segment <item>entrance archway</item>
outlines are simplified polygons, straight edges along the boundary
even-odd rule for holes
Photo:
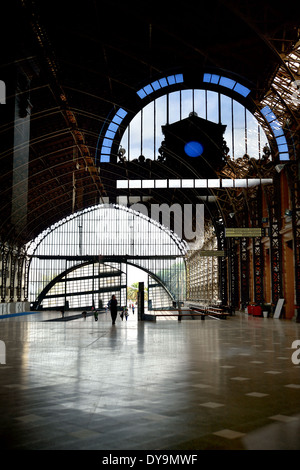
[[[28,295],[30,302],[35,303],[35,308],[58,308],[64,305],[75,310],[94,306],[98,308],[105,306],[112,293],[116,295],[120,306],[127,305],[127,265],[133,265],[147,272],[169,296],[173,300],[184,300],[186,275],[185,264],[186,244],[173,232],[145,215],[120,205],[99,205],[74,214],[51,227],[29,245],[28,252],[31,256],[28,274]]]

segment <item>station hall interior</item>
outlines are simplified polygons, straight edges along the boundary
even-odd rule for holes
[[[5,6],[6,31],[2,41],[0,78],[0,450],[200,451],[205,450],[300,450],[300,146],[300,41],[299,6],[267,1],[218,0],[214,2],[132,2],[89,0],[83,2],[36,0],[14,0]],[[112,317],[112,296],[117,299],[117,318]]]

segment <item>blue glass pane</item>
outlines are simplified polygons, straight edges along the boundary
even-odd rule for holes
[[[210,83],[211,78],[211,74],[205,73],[203,77],[203,82]]]
[[[187,143],[186,142],[184,149],[185,153],[189,156],[192,157],[196,157],[200,156],[203,152],[203,147],[201,143],[196,141],[191,141]]]
[[[269,106],[264,106],[266,107],[262,108],[261,113],[266,117],[269,113],[273,112],[272,111]]]
[[[287,153],[280,153],[279,156],[280,161],[290,160],[289,159],[289,154]]]
[[[110,131],[115,133],[118,129],[119,127],[118,125],[112,122],[109,126],[108,129]]]
[[[219,81],[220,77],[221,76],[212,74],[211,77],[211,83],[217,84]]]
[[[107,130],[105,134],[105,137],[112,139],[114,139],[116,132],[112,132],[109,130]]]
[[[113,142],[112,140],[105,138],[104,137],[103,143],[102,145],[106,147],[111,147]]]
[[[117,123],[115,124],[119,124],[121,123],[123,119],[117,115],[115,115],[112,120],[112,122]]]
[[[176,76],[172,75],[167,77],[167,82],[168,80],[169,85],[172,85],[176,83],[175,81],[175,77]]]
[[[286,144],[286,140],[285,136],[280,136],[282,137],[277,137],[276,140],[278,146],[284,144]]]
[[[157,80],[151,83],[151,84],[153,88],[155,91],[161,88],[161,87],[158,81]]]
[[[240,94],[245,97],[247,97],[249,94],[251,90],[244,86],[238,83],[237,83],[234,88],[234,91]]]
[[[142,99],[146,97],[147,96],[143,89],[142,89],[138,91],[137,92],[138,96]]]
[[[236,83],[235,81],[226,77],[221,77],[219,84],[230,89],[232,89]]]
[[[127,114],[127,113],[124,109],[120,108],[117,112],[116,114],[122,117],[123,119]]]
[[[153,89],[150,84],[144,87],[145,94],[146,93],[148,95],[152,93],[153,91]]]
[[[163,87],[168,86],[168,82],[167,82],[166,78],[161,78],[163,79],[159,79],[159,82],[162,88]]]
[[[278,121],[272,121],[270,124],[270,126],[272,130],[275,137],[277,137],[283,135],[283,131],[280,124],[279,125]]]
[[[101,154],[100,162],[110,162],[110,157],[109,155]]]
[[[183,76],[183,74],[176,74],[175,77],[176,83],[182,83],[184,81]]]
[[[278,148],[278,149],[280,153],[284,153],[288,152],[288,148],[287,144],[283,145],[279,145]]]
[[[266,115],[266,118],[268,122],[271,122],[275,120],[276,118],[275,114],[271,111],[270,113]]]

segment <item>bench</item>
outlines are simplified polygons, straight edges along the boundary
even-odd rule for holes
[[[226,319],[229,314],[228,312],[225,312],[223,308],[219,308],[206,305],[207,306],[195,305],[190,305],[189,307],[191,310],[201,312],[202,315],[207,316],[211,316],[218,317],[222,319]]]
[[[222,319],[226,319],[229,314],[222,309],[208,306],[190,305],[188,309],[175,309],[169,310],[165,313],[155,314],[155,317],[178,317],[178,321],[181,321],[181,318],[187,316],[191,317],[195,317],[200,316],[202,321],[207,316],[213,316],[218,317]],[[179,312],[177,313],[167,313],[168,312]]]

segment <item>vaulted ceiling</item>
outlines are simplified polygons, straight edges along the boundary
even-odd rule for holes
[[[297,11],[282,2],[280,6],[270,1],[232,1],[197,2],[189,0],[182,2],[134,2],[87,0],[80,2],[65,0],[17,0],[8,6],[5,21],[9,27],[0,70],[7,87],[7,102],[1,108],[1,121],[0,136],[2,143],[0,153],[1,183],[1,240],[15,240],[19,243],[27,242],[53,223],[77,210],[99,203],[102,197],[113,193],[115,186],[112,165],[111,181],[103,176],[94,158],[101,129],[111,111],[120,107],[133,114],[139,110],[140,102],[135,92],[148,83],[171,73],[184,72],[193,85],[205,70],[224,70],[238,77],[252,89],[252,100],[258,103],[268,96],[274,78],[281,66],[286,70],[285,58],[299,40],[299,28]],[[17,195],[20,205],[26,205],[22,222],[17,228],[12,219],[12,199],[17,194],[14,186],[16,143],[14,132],[14,113],[15,93],[25,100],[25,106],[30,107],[30,134],[27,173],[28,182],[22,195],[23,183],[18,182],[21,193]],[[15,74],[27,76],[26,85],[15,82]],[[294,79],[292,71],[287,69],[287,73]]]

